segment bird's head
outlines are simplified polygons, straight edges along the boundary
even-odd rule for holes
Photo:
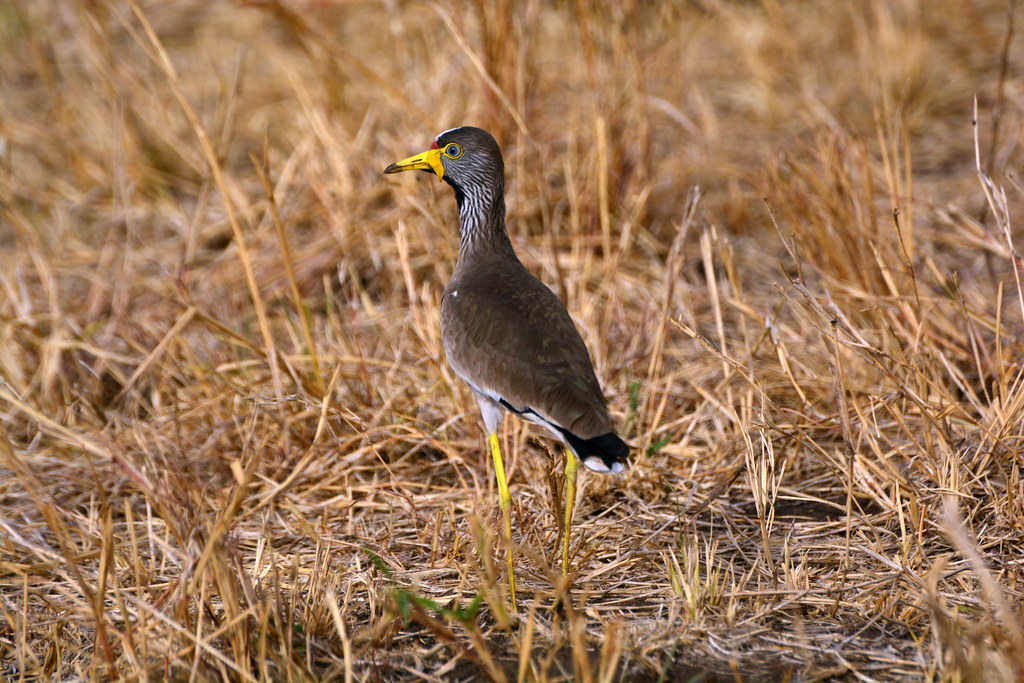
[[[496,188],[503,190],[504,180],[504,171],[501,153],[497,143],[491,135],[482,129],[467,126],[452,129],[439,134],[427,151],[391,164],[384,171],[385,175],[410,170],[422,170],[436,175],[453,186],[459,195],[481,192],[491,193]]]

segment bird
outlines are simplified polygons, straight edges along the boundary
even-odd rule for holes
[[[456,267],[442,294],[440,320],[443,346],[450,367],[471,389],[479,405],[494,466],[507,546],[507,575],[511,608],[517,610],[511,530],[511,501],[497,430],[506,411],[543,427],[565,448],[565,509],[562,545],[562,574],[569,575],[569,534],[575,498],[578,463],[597,472],[618,474],[629,468],[629,446],[615,433],[604,396],[585,343],[561,300],[523,265],[516,254],[506,229],[504,164],[499,145],[491,134],[479,128],[464,125],[438,134],[428,150],[386,166],[385,175],[418,169],[435,175],[453,188],[459,212],[460,242]]]

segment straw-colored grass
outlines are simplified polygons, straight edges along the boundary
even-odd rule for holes
[[[12,680],[624,680],[1024,680],[1024,286],[1021,282],[1022,59],[1017,3],[992,0],[832,2],[283,2],[42,2],[19,0],[0,9],[0,677]],[[427,174],[380,175],[386,164],[425,149],[437,132],[462,123],[489,128],[505,149],[510,233],[523,262],[565,301],[588,343],[620,433],[635,447],[631,472],[618,478],[584,473],[572,540],[573,583],[568,593],[559,572],[561,460],[545,435],[515,419],[506,420],[521,615],[508,621],[496,493],[475,400],[446,364],[438,333],[439,296],[458,254],[453,193]]]

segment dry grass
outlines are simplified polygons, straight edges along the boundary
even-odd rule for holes
[[[1024,331],[1021,274],[1022,55],[1005,1],[819,3],[569,3],[221,2],[20,2],[0,8],[0,675],[9,679],[252,680],[684,680],[703,674],[725,680],[1024,680]],[[568,608],[558,570],[559,465],[529,425],[506,421],[523,614],[517,627],[505,621],[496,498],[474,400],[445,364],[438,331],[439,294],[456,260],[456,218],[451,191],[421,174],[382,178],[385,164],[421,150],[438,131],[466,122],[491,129],[506,150],[510,231],[523,261],[565,300],[588,341],[620,431],[636,448],[634,469],[622,478],[584,474],[573,542],[575,580]]]

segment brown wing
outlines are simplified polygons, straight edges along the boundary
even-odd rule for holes
[[[449,362],[460,377],[485,394],[502,399],[518,410],[532,410],[544,419],[585,439],[608,433],[612,428],[604,397],[584,343],[561,301],[517,261],[495,261],[487,263],[475,263],[471,273],[455,273],[444,293],[442,301],[442,336]]]

